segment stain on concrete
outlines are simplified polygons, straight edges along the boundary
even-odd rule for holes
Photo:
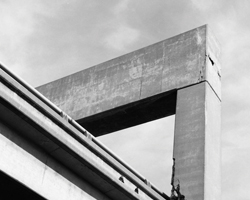
[[[203,81],[205,79],[206,57],[206,50],[207,26],[203,26],[198,28],[165,40],[114,59],[79,72],[39,87],[37,89],[48,98],[76,120],[123,105],[161,93],[171,90],[180,88]]]

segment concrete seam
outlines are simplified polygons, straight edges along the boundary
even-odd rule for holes
[[[45,174],[47,169],[48,157],[47,155],[46,160],[44,164],[45,164],[44,172],[43,170],[42,180],[41,184],[43,184]]]
[[[61,148],[59,147],[49,152],[49,154],[51,154]]]
[[[197,83],[191,84],[190,85],[178,88],[176,89],[179,90],[184,89],[192,86],[200,84],[204,82],[207,82],[208,84],[211,88],[219,100],[221,101],[221,99],[215,91],[211,85],[207,80],[204,80]]]
[[[143,69],[145,65],[145,59],[143,56],[143,63],[141,75],[140,80],[140,88],[139,101],[141,99],[142,91],[143,75],[143,71],[145,71]]]
[[[160,89],[161,87],[161,93],[163,90],[162,86],[163,84],[163,74],[165,63],[166,57],[165,59],[166,54],[165,50],[166,52],[165,47],[165,41],[163,44],[163,64],[161,72],[161,84]]]
[[[213,91],[221,103],[222,100],[221,99],[211,85],[206,79],[205,82],[207,82],[210,87]]]

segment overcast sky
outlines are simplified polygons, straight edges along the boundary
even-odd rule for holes
[[[222,86],[222,200],[233,199],[249,200],[250,176],[250,68],[250,60],[250,0],[104,0],[0,0],[0,62],[35,87],[86,68],[189,30],[205,24],[209,25],[220,43],[221,48]],[[172,146],[174,117],[164,119],[102,138],[103,142],[121,156],[152,182],[170,195],[170,186]]]

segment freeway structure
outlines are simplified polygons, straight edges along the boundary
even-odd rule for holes
[[[5,191],[4,195],[9,195],[9,199],[25,198],[42,199],[117,199],[121,200],[136,199],[149,199],[160,200],[181,198],[181,193],[187,200],[220,199],[220,136],[221,74],[218,59],[219,49],[216,41],[206,25],[195,29],[84,70],[44,85],[34,89],[3,66],[0,67],[0,124],[1,132],[0,137],[1,159],[0,166],[2,185]],[[106,147],[100,143],[95,137],[175,114],[174,150],[173,157],[175,161],[172,180],[173,190],[170,197],[157,189],[152,183],[129,166]]]

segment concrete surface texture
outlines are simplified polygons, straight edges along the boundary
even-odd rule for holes
[[[219,50],[215,40],[208,30],[207,26],[203,26],[136,51],[39,87],[38,90],[67,113],[83,125],[87,125],[96,136],[163,117],[175,114],[174,152],[173,156],[176,162],[173,177],[173,187],[178,197],[178,192],[186,196],[187,200],[201,200],[220,199],[220,106],[221,102],[220,81],[221,74],[217,58]],[[67,119],[57,113],[23,84],[1,68],[0,73],[1,82],[0,87],[0,150],[1,157],[0,170],[46,199],[98,199],[141,200],[152,199],[159,200],[170,199],[166,194],[156,192],[147,180],[139,178],[114,157],[69,123]]]
[[[175,97],[168,98],[168,106],[163,105],[159,102],[154,104],[156,95],[165,95],[170,92],[208,79],[220,98],[220,68],[216,58],[219,52],[218,46],[213,36],[206,25],[198,28],[133,52],[79,72],[44,85],[37,88],[40,92],[53,102],[94,135],[97,136],[133,126],[159,118],[174,114],[175,110]],[[138,102],[143,102],[138,107]],[[155,108],[158,112],[154,112]]]
[[[113,131],[125,128],[166,116],[176,114],[174,142],[174,157],[176,161],[174,182],[175,188],[179,183],[181,192],[190,200],[213,199],[220,199],[220,115],[221,93],[221,74],[218,60],[219,48],[215,39],[206,25],[136,51],[52,82],[37,88],[40,92],[65,111],[86,128],[97,136],[109,133]],[[163,109],[168,106],[168,110]]]
[[[141,49],[90,68],[60,79],[36,88],[49,99],[61,108],[73,118],[77,120],[124,105],[150,97],[154,95],[200,82],[205,80],[206,69],[205,65],[206,55],[207,29],[206,25]]]
[[[3,185],[8,184],[11,179],[23,185],[26,189],[22,191],[20,196],[37,193],[36,197],[55,200],[58,199],[118,199],[125,200],[168,199],[167,195],[163,196],[144,181],[130,171],[109,153],[99,146],[89,137],[85,135],[69,123],[69,121],[56,112],[30,90],[27,86],[5,71],[1,65],[0,74],[1,81],[0,86],[0,153],[1,157],[0,168],[1,172],[0,177],[10,177],[4,180]],[[9,193],[3,190],[0,195],[1,199],[10,199]],[[19,196],[12,196],[12,200],[19,199]],[[34,192],[27,192],[30,190]]]
[[[178,90],[175,122],[174,145],[174,149],[173,156],[176,160],[176,168],[174,181],[175,185],[180,184],[182,194],[188,199],[196,200],[201,199],[220,199],[220,153],[220,109],[221,111],[220,100],[216,95],[208,82],[204,82],[179,90]]]

